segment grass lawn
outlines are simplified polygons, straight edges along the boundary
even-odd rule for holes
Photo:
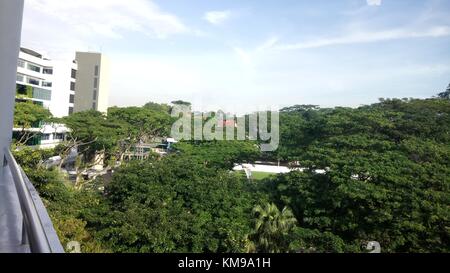
[[[262,180],[271,176],[275,176],[277,174],[262,172],[252,172],[252,178],[255,180]]]
[[[252,176],[253,180],[262,180],[271,176],[275,176],[277,174],[262,172],[252,172]],[[244,177],[246,177],[244,171],[239,171],[239,174],[243,176]]]

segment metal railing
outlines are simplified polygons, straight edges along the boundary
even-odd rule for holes
[[[22,240],[22,245],[29,245],[31,253],[64,253],[64,250],[60,242],[46,209],[33,185],[31,183],[28,178],[19,165],[18,165],[9,149],[4,149],[6,166],[8,166],[11,172],[18,197],[23,217]]]

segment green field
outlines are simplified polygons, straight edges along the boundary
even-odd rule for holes
[[[252,172],[252,176],[253,180],[262,180],[271,176],[273,176],[277,174],[262,172]],[[239,174],[243,176],[244,177],[246,177],[244,171],[239,171]]]

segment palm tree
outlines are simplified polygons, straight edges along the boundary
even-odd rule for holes
[[[254,216],[256,217],[255,222],[255,227],[254,236],[253,236],[257,250],[266,253],[272,253],[287,252],[289,243],[287,237],[289,233],[295,226],[297,222],[291,210],[286,207],[285,206],[281,212],[274,203],[268,204],[263,207],[258,205],[253,210]]]

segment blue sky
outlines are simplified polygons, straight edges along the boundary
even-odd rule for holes
[[[312,1],[290,0],[188,0],[65,0],[26,0],[22,40],[24,45],[44,52],[53,59],[73,58],[75,51],[101,51],[110,57],[112,64],[112,87],[109,104],[122,106],[141,105],[148,101],[165,102],[181,99],[193,102],[195,108],[201,110],[225,110],[241,113],[270,107],[275,108],[298,104],[315,104],[323,106],[356,106],[376,102],[379,97],[429,97],[444,89],[450,81],[450,0],[324,0]]]

